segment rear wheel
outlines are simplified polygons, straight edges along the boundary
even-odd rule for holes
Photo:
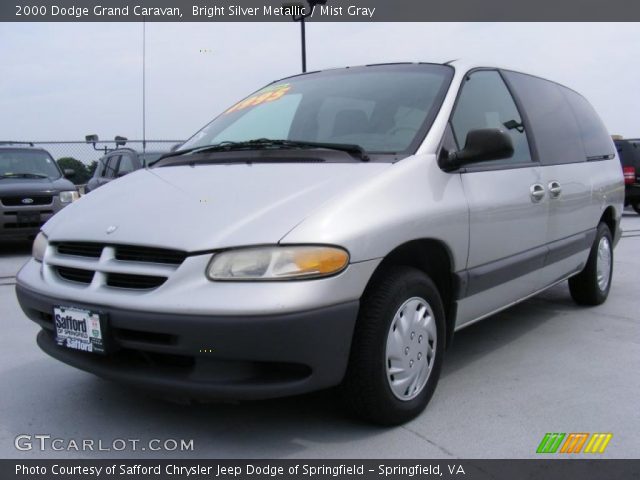
[[[640,214],[640,201],[635,201],[637,202],[633,202],[631,205],[633,209],[636,213]]]
[[[349,366],[343,387],[346,398],[354,412],[372,422],[384,425],[396,425],[408,421],[423,411],[435,390],[440,373],[444,351],[445,325],[444,312],[439,292],[429,277],[420,271],[409,267],[393,267],[378,275],[362,298],[360,314],[354,335]]]
[[[603,303],[607,298],[610,290],[613,267],[613,249],[611,232],[606,224],[600,223],[597,230],[597,234],[586,265],[582,271],[577,275],[569,279],[570,294],[576,303],[584,305],[598,305]]]

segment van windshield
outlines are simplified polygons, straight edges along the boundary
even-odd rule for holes
[[[0,149],[0,178],[42,178],[57,179],[61,177],[61,173],[54,161],[46,152],[37,150],[30,151],[17,149],[16,150],[6,149],[8,150]]]
[[[285,140],[331,144],[357,145],[369,153],[413,153],[428,131],[437,113],[453,75],[453,68],[442,65],[420,64],[398,64],[333,70],[292,77],[267,86],[229,108],[182,145],[179,151],[228,142],[244,142],[260,139]]]

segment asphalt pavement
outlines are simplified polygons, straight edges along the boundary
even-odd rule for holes
[[[640,216],[628,211],[623,218],[624,235],[615,251],[613,286],[606,304],[588,309],[573,304],[565,282],[533,298],[457,333],[452,348],[447,352],[441,381],[427,410],[414,421],[397,428],[377,428],[352,419],[343,410],[334,390],[293,398],[259,402],[185,405],[166,402],[100,379],[53,360],[38,349],[34,339],[39,328],[22,314],[14,295],[15,274],[28,257],[30,246],[23,243],[0,244],[0,458],[180,458],[536,458],[536,448],[546,432],[611,432],[613,436],[602,458],[637,458],[640,451],[640,303]],[[150,451],[150,440],[193,441],[193,451]],[[51,435],[64,450],[40,449],[34,435]],[[31,435],[31,450],[17,450],[14,442],[19,435]],[[76,451],[73,441],[95,440],[94,451]],[[113,451],[123,444],[115,440],[126,440],[126,450]]]

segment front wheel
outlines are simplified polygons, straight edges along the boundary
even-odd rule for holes
[[[445,325],[444,310],[439,292],[429,277],[420,271],[409,267],[393,267],[379,274],[362,297],[360,313],[354,334],[349,365],[343,388],[348,403],[357,414],[372,422],[384,425],[397,425],[412,419],[424,410],[435,390],[440,373],[444,351]]]
[[[569,286],[571,295],[575,302],[582,305],[599,305],[605,302],[610,291],[613,268],[613,248],[611,232],[606,224],[600,223],[597,229],[597,233],[589,255],[587,263],[584,268],[580,273],[569,279]]]
[[[633,202],[631,205],[633,209],[636,213],[640,214],[640,201],[635,201],[637,202]]]

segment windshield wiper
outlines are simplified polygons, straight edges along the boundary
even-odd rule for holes
[[[34,173],[6,173],[8,174],[4,174],[0,175],[0,179],[13,178],[50,178],[46,175]]]
[[[275,149],[328,149],[346,152],[358,156],[361,161],[369,161],[369,157],[366,152],[361,146],[353,144],[348,144],[315,142],[261,138],[251,140],[238,142],[226,141],[216,144],[209,145],[173,152],[163,156],[155,162],[168,158],[188,154],[194,154],[208,152],[222,152],[244,150]]]
[[[346,152],[358,156],[363,161],[367,161],[371,160],[362,146],[355,144],[350,144],[332,143],[289,140],[278,140],[260,139],[256,141],[271,146],[281,146],[287,148],[329,149]]]

